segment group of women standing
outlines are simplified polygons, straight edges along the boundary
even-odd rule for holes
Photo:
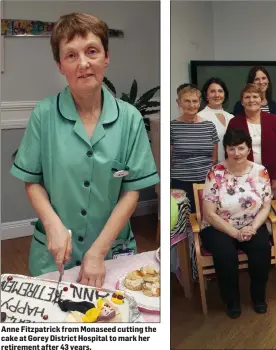
[[[268,73],[264,67],[253,67],[249,72],[247,82],[240,94],[240,100],[235,105],[233,114],[226,112],[223,107],[229,95],[226,85],[220,78],[211,78],[204,85],[201,91],[194,84],[182,84],[177,91],[177,103],[183,114],[171,122],[171,151],[172,155],[171,176],[171,187],[185,190],[191,203],[191,211],[195,211],[193,192],[193,183],[205,183],[203,195],[203,218],[200,236],[204,247],[212,254],[220,291],[228,316],[232,318],[240,317],[241,311],[238,281],[238,249],[245,251],[248,256],[249,273],[251,278],[250,292],[254,311],[260,314],[267,311],[265,292],[271,256],[270,247],[270,236],[265,223],[269,213],[272,197],[276,195],[276,158],[271,148],[276,144],[276,104],[272,99],[272,84]],[[202,99],[206,107],[199,111]]]

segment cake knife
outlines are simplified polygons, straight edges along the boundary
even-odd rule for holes
[[[59,277],[57,285],[55,292],[56,297],[58,294],[58,289],[59,285],[62,280],[62,278],[64,274],[64,267],[65,263],[63,262]],[[72,233],[71,230],[68,230],[70,237],[72,237]]]

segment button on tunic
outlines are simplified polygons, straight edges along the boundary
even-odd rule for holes
[[[44,187],[48,194],[51,205],[65,226],[72,231],[72,246],[73,250],[70,262],[64,268],[71,268],[80,264],[84,255],[99,235],[110,216],[119,199],[120,192],[138,190],[156,184],[159,180],[143,120],[138,110],[128,103],[114,98],[106,88],[102,87],[103,106],[100,118],[90,140],[76,109],[69,87],[66,87],[62,92],[55,96],[49,97],[38,103],[32,113],[14,163],[11,169],[11,174],[24,182],[39,183]],[[29,267],[32,275],[37,276],[57,269],[54,259],[46,246],[46,235],[42,223],[38,220],[34,231],[29,260]],[[112,259],[112,252],[125,246],[136,251],[136,245],[129,221],[117,238],[105,259]],[[115,172],[126,171],[126,176],[117,178]]]

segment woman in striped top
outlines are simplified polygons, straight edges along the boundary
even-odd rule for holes
[[[190,201],[192,213],[195,211],[195,207],[193,193],[193,183],[204,183],[206,176],[212,165],[216,164],[218,159],[218,146],[219,138],[214,123],[198,116],[198,112],[200,105],[201,92],[196,86],[189,84],[183,84],[178,87],[177,92],[178,97],[177,100],[178,105],[182,112],[181,116],[171,122],[171,129],[170,133],[171,137],[171,188],[176,189],[183,189],[186,193]]]
[[[247,80],[246,84],[254,84],[262,93],[262,97],[261,110],[268,113],[276,114],[276,103],[272,99],[272,84],[271,79],[267,70],[264,67],[256,66],[252,67],[248,74]],[[234,108],[233,114],[238,115],[244,112],[244,108],[241,101],[238,101]]]

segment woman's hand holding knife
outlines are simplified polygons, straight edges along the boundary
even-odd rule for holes
[[[72,252],[72,240],[71,235],[67,228],[61,223],[51,226],[46,229],[47,237],[47,248],[52,254],[57,265],[58,271],[61,272],[64,263],[66,263],[70,260],[70,256]]]

